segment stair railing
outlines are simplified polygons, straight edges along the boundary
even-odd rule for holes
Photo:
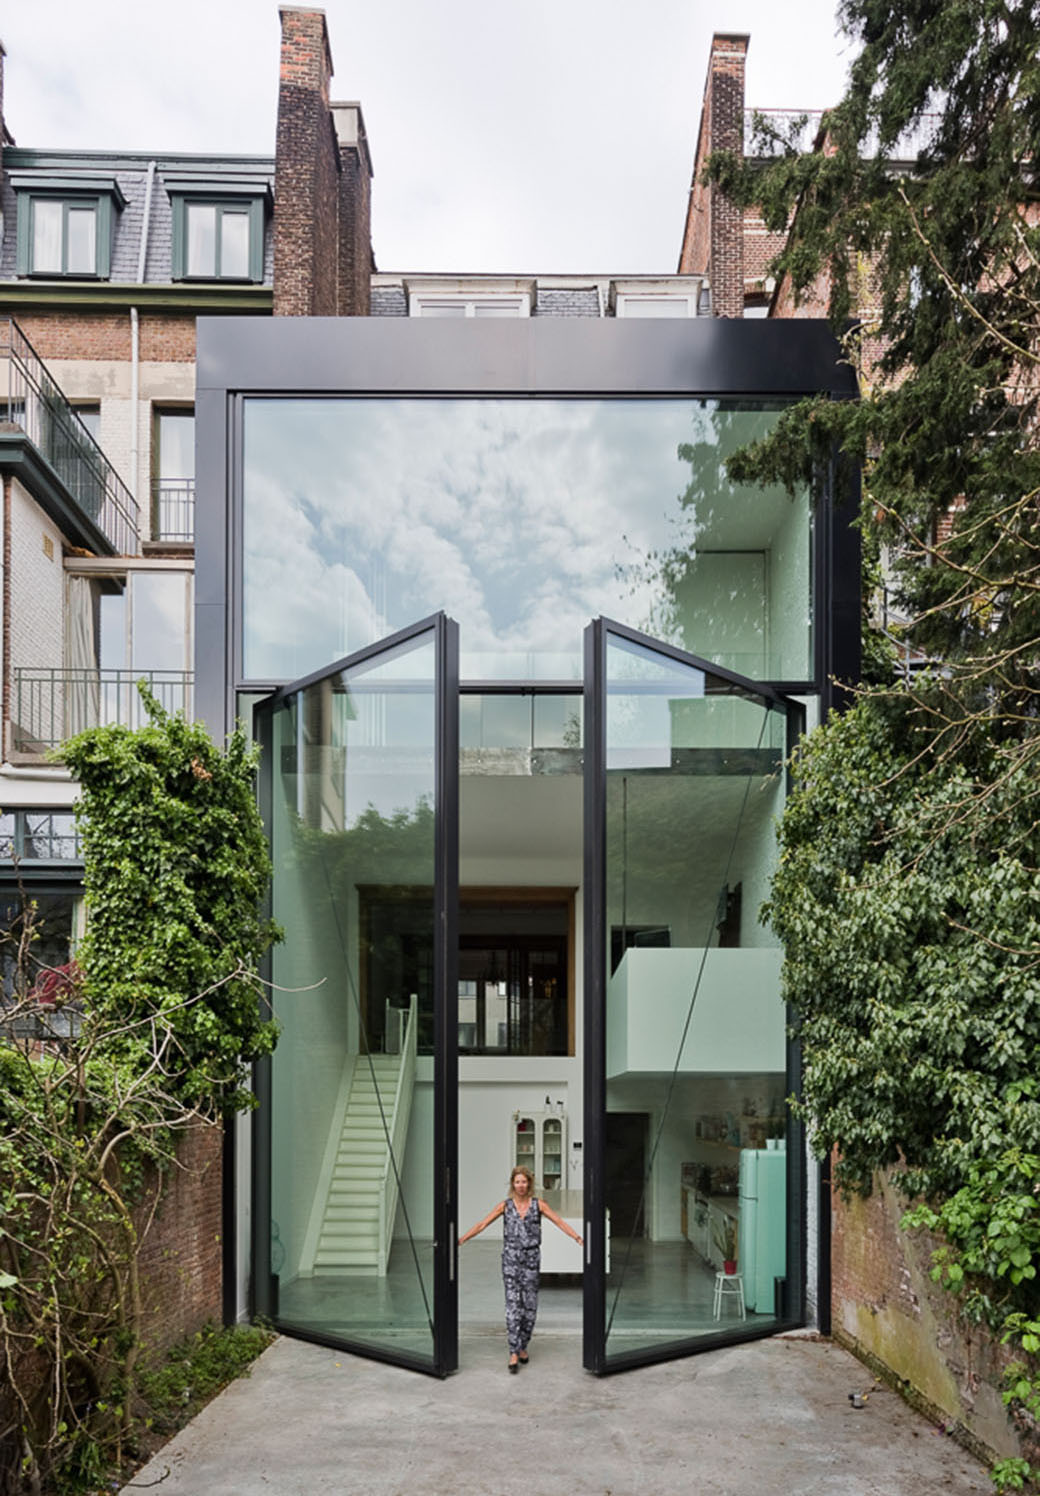
[[[416,1064],[417,1044],[417,996],[412,993],[407,1010],[393,1007],[387,1002],[384,1043],[389,1053],[399,1053],[401,1057],[390,1115],[392,1119],[389,1145],[383,1171],[379,1200],[379,1276],[386,1276],[392,1242],[392,1235],[400,1189],[398,1159],[403,1159],[410,1114]]]

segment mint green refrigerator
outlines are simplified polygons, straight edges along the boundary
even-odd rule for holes
[[[761,1314],[773,1314],[775,1302],[775,1279],[787,1277],[786,1246],[787,1234],[786,1211],[786,1151],[743,1149],[740,1154],[739,1175],[739,1212],[738,1271],[742,1274],[746,1310]]]

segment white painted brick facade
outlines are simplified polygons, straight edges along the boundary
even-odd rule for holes
[[[123,361],[49,359],[48,367],[70,403],[101,403],[100,446],[139,504],[143,537],[149,537],[154,411],[156,406],[194,405],[195,371],[193,362],[142,362],[139,367],[138,396],[138,454],[136,487],[131,476],[133,442],[130,364]]]
[[[16,723],[21,716],[15,673],[19,667],[59,668],[63,665],[64,583],[61,533],[16,480],[11,487],[10,657],[12,672],[11,716]],[[40,719],[40,730],[45,737],[62,736],[62,723]],[[47,692],[45,716],[50,719],[51,693]]]
[[[17,482],[12,483],[11,528],[11,666],[39,666],[60,668],[63,662],[64,576],[61,532]]]

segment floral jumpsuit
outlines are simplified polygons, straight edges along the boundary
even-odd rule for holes
[[[505,1203],[502,1266],[505,1295],[507,1336],[510,1354],[519,1354],[526,1351],[534,1326],[537,1310],[540,1266],[541,1216],[537,1199],[532,1197],[526,1215],[521,1215],[510,1197]]]

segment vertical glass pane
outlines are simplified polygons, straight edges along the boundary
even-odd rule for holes
[[[784,794],[785,713],[772,703],[703,670],[608,632],[606,704],[606,1162],[609,1256],[606,1297],[607,1359],[697,1335],[773,1323],[786,1275],[786,1157],[783,1146],[786,1057],[785,1012],[779,985],[781,951],[758,917],[774,860],[774,825]]]
[[[70,207],[67,213],[67,236],[66,269],[69,273],[94,274],[96,270],[96,211],[94,207]]]
[[[216,209],[214,205],[188,203],[185,210],[187,233],[187,275],[213,277],[216,273]]]
[[[273,913],[287,933],[273,958],[274,1010],[282,1033],[272,1067],[271,1267],[278,1282],[278,1318],[291,1326],[432,1361],[433,1353],[434,1144],[433,1060],[420,1053],[432,1045],[434,990],[435,636],[432,631],[297,692],[273,711],[270,762],[273,784],[269,831],[274,864]]]
[[[811,507],[807,488],[792,498],[780,485],[764,489],[731,481],[725,463],[740,446],[764,437],[778,420],[776,407],[704,400],[247,398],[244,403],[242,656],[247,679],[296,679],[451,604],[461,626],[463,678],[474,680],[581,680],[581,637],[589,616],[603,615],[754,680],[808,681],[812,678]]]
[[[178,572],[134,572],[132,577],[132,668],[136,675],[148,671],[185,672],[189,658],[187,620],[186,575]],[[183,698],[178,706],[170,705],[171,711],[183,707]]]
[[[39,272],[62,272],[62,238],[63,204],[58,200],[34,199],[32,206],[32,244],[31,265],[33,270]]]
[[[101,415],[100,406],[96,404],[89,405],[78,405],[74,407],[76,416],[89,433],[95,442],[100,442],[100,429]]]
[[[190,410],[160,411],[157,416],[158,458],[158,476],[162,479],[177,479],[194,478],[195,469],[194,464],[195,451],[194,442],[194,412]]]
[[[5,937],[0,943],[0,989],[3,1002],[9,1003],[30,994],[32,1002],[45,998],[41,988],[50,973],[63,971],[71,960],[73,949],[77,895],[64,891],[34,891],[31,900],[7,888],[0,895],[0,930]],[[67,1016],[64,1022],[56,1019],[36,1024],[37,1032],[26,1032],[24,1037],[56,1038],[69,1031]],[[23,964],[19,965],[18,952],[20,942],[27,953]],[[31,928],[32,940],[24,939]]]
[[[221,242],[219,272],[222,277],[245,279],[249,274],[249,213],[244,211],[223,209],[220,215],[220,236]]]

